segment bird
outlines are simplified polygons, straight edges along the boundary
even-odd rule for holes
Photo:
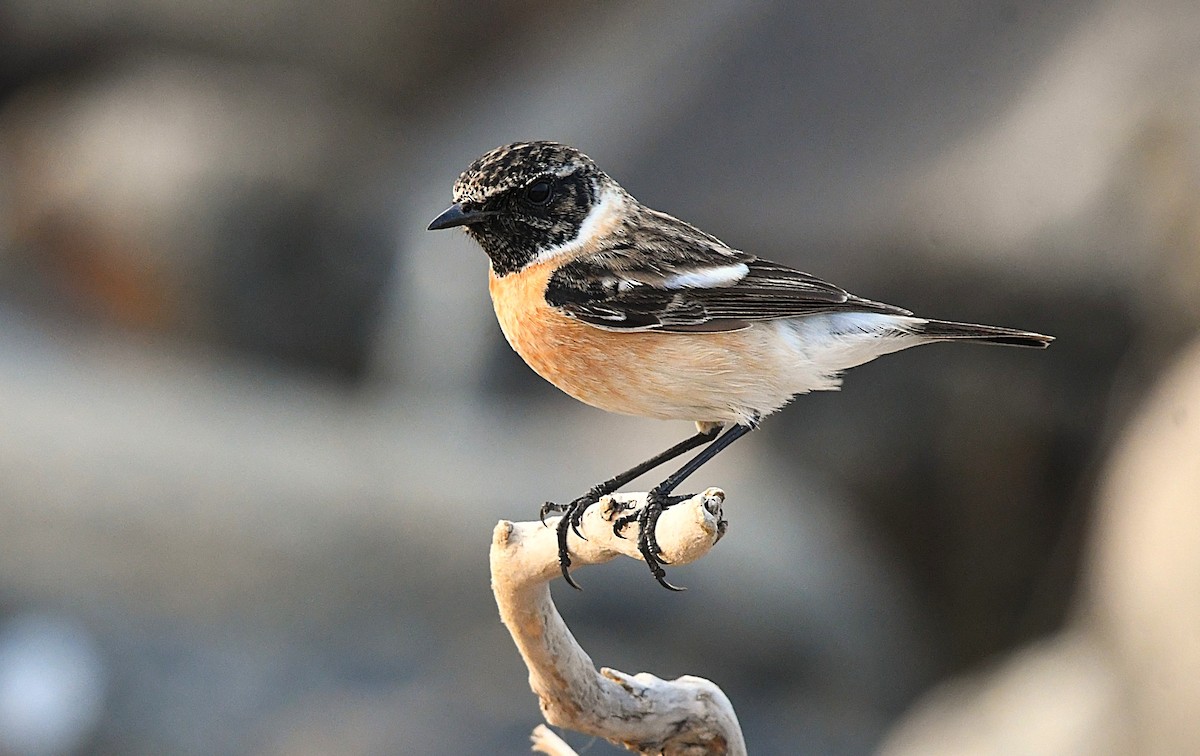
[[[1045,349],[1054,337],[1016,329],[922,318],[903,308],[860,297],[808,273],[732,247],[683,220],[643,205],[580,150],[554,141],[525,141],[503,145],[476,158],[452,185],[452,204],[428,225],[429,231],[462,227],[490,259],[489,290],[498,322],[509,344],[537,374],[579,401],[616,414],[695,422],[695,434],[638,465],[596,485],[568,504],[545,503],[539,515],[562,512],[557,528],[558,560],[565,582],[579,589],[570,574],[569,529],[576,532],[586,509],[647,472],[702,446],[703,450],[652,488],[641,511],[615,519],[617,536],[634,521],[639,525],[637,549],[657,582],[668,590],[682,590],[668,582],[654,531],[662,511],[687,497],[672,495],[688,476],[800,394],[839,388],[842,372],[886,354],[932,342],[961,341]]]

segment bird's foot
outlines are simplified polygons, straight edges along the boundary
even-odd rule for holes
[[[675,586],[665,580],[665,571],[661,565],[670,563],[662,557],[662,551],[657,542],[655,533],[658,519],[667,508],[692,497],[687,495],[681,496],[668,496],[653,488],[647,495],[646,505],[637,512],[618,518],[614,523],[614,533],[623,537],[622,530],[627,526],[635,522],[639,525],[638,549],[656,581],[666,589],[683,592],[684,588]]]
[[[557,524],[558,559],[561,571],[566,583],[577,590],[582,590],[569,574],[571,562],[568,546],[568,534],[571,530],[580,538],[586,540],[579,528],[585,511],[599,500],[606,493],[598,487],[594,487],[584,495],[565,505],[545,501],[540,510],[539,515],[541,522],[545,524],[545,517],[552,512],[562,512],[563,516]]]

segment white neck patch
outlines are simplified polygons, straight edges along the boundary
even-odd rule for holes
[[[579,251],[610,232],[617,226],[622,216],[626,201],[623,193],[610,187],[604,187],[601,191],[598,202],[592,206],[574,238],[556,246],[540,251],[534,262],[541,263]]]

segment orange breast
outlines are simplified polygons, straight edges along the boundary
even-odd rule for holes
[[[510,345],[540,375],[568,394],[582,401],[607,410],[637,414],[628,397],[635,392],[630,385],[622,391],[619,386],[634,379],[632,362],[644,357],[645,348],[637,334],[618,334],[597,329],[567,317],[546,304],[544,294],[548,280],[554,269],[551,264],[540,264],[501,278],[491,275],[489,285],[497,318]]]
[[[774,386],[759,385],[758,377],[774,383],[772,366],[747,358],[763,351],[748,342],[760,340],[765,334],[757,328],[734,333],[694,334],[607,331],[571,319],[547,304],[543,293],[556,265],[546,262],[500,278],[491,274],[489,286],[498,321],[509,343],[537,373],[574,398],[607,411],[655,418],[712,421],[735,421],[755,412],[769,411],[787,401],[790,394]],[[773,395],[762,407],[762,389]]]

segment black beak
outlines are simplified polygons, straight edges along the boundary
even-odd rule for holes
[[[496,211],[487,211],[464,208],[463,203],[455,203],[437,217],[428,225],[427,230],[440,230],[467,225],[478,222],[490,216],[495,215]]]

